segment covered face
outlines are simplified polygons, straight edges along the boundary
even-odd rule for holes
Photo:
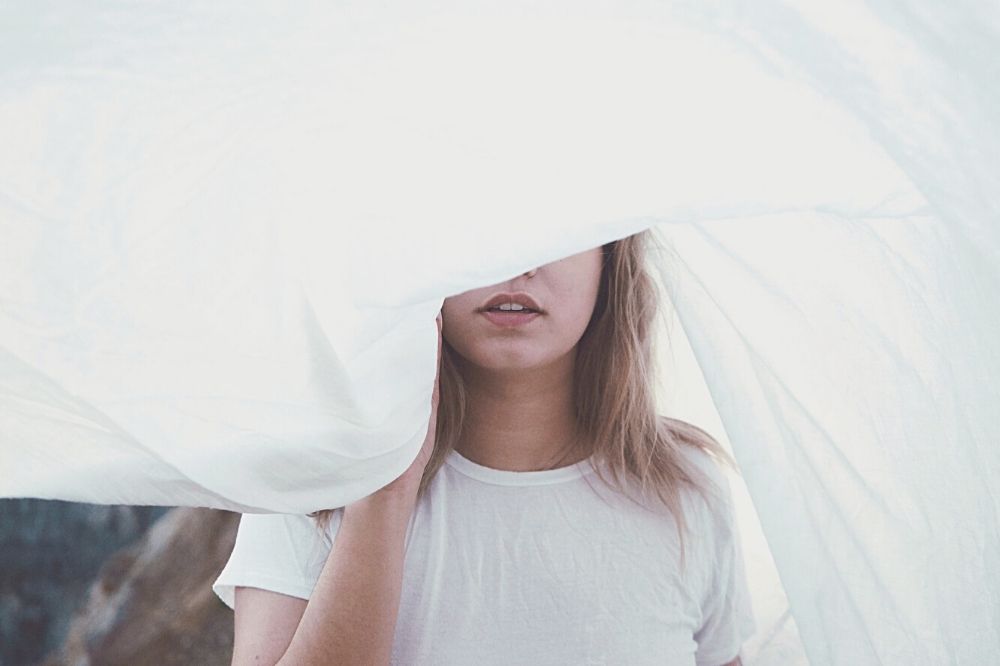
[[[506,281],[492,285],[467,291],[445,299],[442,309],[444,339],[465,362],[493,371],[515,371],[544,366],[562,359],[574,349],[587,327],[596,304],[603,262],[602,247],[597,247],[550,263]]]

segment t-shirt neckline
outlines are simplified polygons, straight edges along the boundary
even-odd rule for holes
[[[571,465],[553,469],[532,471],[516,471],[495,469],[478,464],[460,454],[457,450],[452,449],[448,454],[444,462],[464,475],[483,482],[499,485],[514,486],[525,486],[544,485],[565,482],[580,478],[595,471],[592,464],[592,456]]]

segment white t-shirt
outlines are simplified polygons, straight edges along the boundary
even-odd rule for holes
[[[712,509],[693,489],[681,493],[691,531],[685,535],[686,571],[679,569],[679,543],[672,517],[664,509],[646,510],[601,483],[589,460],[554,470],[515,472],[483,467],[452,450],[414,510],[407,532],[400,608],[394,638],[392,663],[407,666],[597,664],[693,666],[719,666],[736,657],[742,643],[755,631],[739,537],[734,521],[728,482],[718,463],[697,448],[686,447],[692,459],[722,487],[725,504]],[[257,587],[308,600],[324,565],[343,515],[337,510],[324,536],[305,515],[243,514],[232,554],[212,589],[231,608],[235,586]]]

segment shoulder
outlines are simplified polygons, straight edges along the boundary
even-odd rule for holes
[[[265,549],[271,549],[283,547],[301,550],[306,546],[319,549],[332,545],[333,536],[339,527],[342,510],[331,511],[327,524],[322,524],[315,516],[302,514],[264,513],[245,513],[241,515],[237,536],[237,541],[249,548],[259,547]]]
[[[716,457],[706,450],[698,446],[690,444],[682,444],[679,450],[684,458],[713,488],[724,494],[729,491],[729,481],[728,476],[723,465]]]
[[[255,587],[303,599],[309,598],[312,589],[322,570],[332,545],[328,530],[321,530],[313,518],[305,514],[242,513],[236,538],[227,562],[213,585],[213,591],[232,609],[235,604],[235,591],[238,586]]]
[[[729,477],[725,467],[711,453],[695,445],[683,445],[680,449],[684,458],[689,464],[698,488],[686,488],[685,493],[699,510],[705,514],[705,518],[713,524],[716,532],[725,533],[732,529],[734,518],[733,498]]]
[[[688,422],[659,414],[661,428],[670,433],[669,438],[678,444],[677,450],[682,458],[681,462],[691,474],[696,484],[713,494],[725,495],[730,489],[726,470],[733,462],[730,456],[719,441],[703,429]]]

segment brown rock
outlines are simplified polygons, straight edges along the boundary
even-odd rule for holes
[[[87,604],[73,619],[64,645],[45,660],[44,666],[66,664],[74,666],[104,665],[180,664],[229,665],[232,653],[233,613],[213,593],[211,585],[227,561],[234,543],[240,514],[216,509],[180,507],[172,510],[159,519],[139,542],[116,553],[105,562],[90,590]]]

